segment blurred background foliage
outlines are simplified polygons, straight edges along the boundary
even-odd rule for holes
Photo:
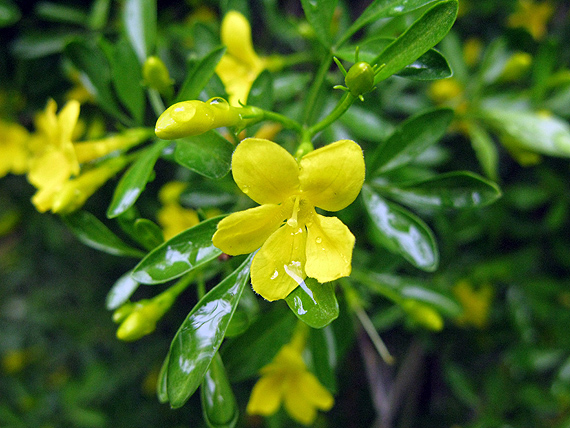
[[[316,420],[319,427],[570,427],[570,255],[570,197],[568,160],[535,147],[523,136],[514,142],[507,129],[523,127],[528,117],[485,116],[477,107],[491,104],[493,111],[547,111],[566,121],[570,118],[570,8],[566,1],[543,2],[544,9],[528,9],[539,3],[513,0],[460,0],[460,14],[451,32],[438,46],[454,70],[454,77],[433,83],[392,77],[384,81],[321,136],[328,141],[349,136],[368,148],[383,140],[407,117],[432,106],[448,106],[456,110],[455,120],[440,144],[424,154],[417,169],[407,169],[399,179],[424,178],[426,167],[439,171],[469,170],[496,180],[504,195],[493,204],[479,209],[455,211],[421,209],[417,211],[435,232],[440,252],[440,266],[434,273],[422,273],[375,245],[374,231],[359,217],[364,210],[359,206],[346,209],[342,216],[357,237],[366,235],[370,244],[354,253],[354,274],[341,302],[341,313],[331,328],[337,340],[336,376],[327,386],[335,389],[336,407]],[[198,394],[176,411],[156,400],[156,378],[171,339],[197,299],[192,289],[184,292],[151,335],[132,343],[117,341],[110,311],[105,311],[105,298],[114,281],[135,265],[134,259],[113,257],[82,245],[56,216],[38,213],[29,201],[34,191],[22,176],[7,175],[0,184],[0,427],[205,427]],[[31,128],[35,111],[41,110],[50,96],[62,104],[71,90],[82,91],[75,69],[64,48],[77,37],[92,41],[102,34],[113,40],[119,31],[122,2],[95,1],[19,2],[0,0],[0,116]],[[184,81],[187,56],[199,58],[218,44],[219,19],[226,10],[238,9],[250,18],[257,52],[288,52],[299,43],[312,45],[299,1],[185,1],[158,1],[157,50],[176,82]],[[406,316],[405,306],[395,305],[370,283],[435,289],[463,308],[462,315],[447,315],[442,331],[430,331],[429,316]],[[163,184],[175,179],[193,181],[193,174],[160,160],[138,206],[146,218],[156,219],[160,205],[156,197]],[[381,360],[349,308],[352,297],[366,312],[397,362],[391,366]],[[289,99],[293,86],[303,89],[309,77],[303,65],[293,74],[276,75],[273,92],[277,104],[294,116],[297,105]],[[255,379],[239,379],[239,361],[226,361],[239,407],[244,409]],[[116,183],[110,182],[88,201],[86,209],[102,219]],[[295,426],[282,412],[266,420],[241,414],[238,426]],[[346,27],[369,3],[339,1],[337,25]],[[109,118],[83,93],[82,117],[93,127]],[[413,21],[407,14],[390,21],[395,33]],[[138,299],[153,297],[152,291],[142,286],[135,292]],[[365,31],[387,31],[379,21]],[[280,301],[270,311],[284,309]]]

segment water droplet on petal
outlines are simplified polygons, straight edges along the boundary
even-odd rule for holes
[[[320,237],[316,237],[315,242],[318,244],[322,243],[322,238]]]
[[[290,218],[287,220],[287,224],[292,227],[295,228],[298,226],[298,222],[296,218]]]
[[[229,103],[224,99],[220,97],[215,97],[210,99],[207,103],[216,108],[217,108],[225,110],[229,110]]]
[[[273,274],[270,278],[272,280],[276,279],[277,278],[279,274],[277,270],[275,270]]]
[[[241,187],[241,189],[244,194],[248,194],[249,192],[249,186],[245,185]]]

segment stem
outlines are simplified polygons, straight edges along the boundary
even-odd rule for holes
[[[165,110],[166,109],[161,97],[159,93],[155,89],[149,88],[148,90],[148,94],[149,100],[156,116],[159,117]]]
[[[307,132],[311,137],[313,136],[333,123],[344,114],[357,98],[349,92],[346,92],[337,105],[329,114],[329,115],[319,122],[309,128]]]
[[[378,353],[387,364],[391,365],[395,362],[394,358],[390,353],[383,341],[376,330],[372,322],[361,306],[357,306],[352,308],[359,319],[360,322],[363,327],[371,340]]]
[[[325,57],[322,62],[316,76],[310,89],[307,97],[307,101],[305,105],[303,116],[303,121],[306,125],[310,122],[313,115],[319,93],[325,79],[327,73],[333,60],[332,59],[332,54],[329,52],[327,52]]]
[[[298,122],[278,113],[261,109],[255,108],[255,110],[259,110],[261,113],[261,118],[258,120],[269,120],[281,123],[285,127],[294,130],[300,134],[304,133],[303,132],[303,127]]]
[[[169,293],[175,298],[180,294],[191,284],[195,277],[194,273],[191,273],[183,277],[176,283],[166,290],[165,293]]]

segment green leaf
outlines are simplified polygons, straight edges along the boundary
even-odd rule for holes
[[[82,243],[91,247],[110,254],[122,256],[134,257],[138,258],[143,257],[145,253],[126,244],[91,213],[84,211],[79,211],[63,217],[62,218],[67,225]]]
[[[488,85],[496,81],[501,75],[510,56],[507,47],[507,41],[503,38],[497,38],[489,45],[485,51],[485,54],[481,62],[481,64],[477,77],[482,81],[479,83]]]
[[[199,61],[189,70],[185,80],[178,94],[177,94],[175,102],[197,99],[204,88],[213,75],[216,67],[226,50],[226,46],[220,46],[212,51]]]
[[[375,77],[375,84],[396,73],[406,66],[414,62],[430,49],[436,45],[448,33],[456,18],[458,5],[456,0],[441,1],[426,12],[417,20],[400,36],[389,45],[371,64],[386,64]]]
[[[343,44],[354,34],[365,25],[383,18],[396,16],[405,14],[439,0],[374,0],[345,32],[337,44],[337,46],[341,46]]]
[[[401,77],[405,77],[414,80],[433,80],[451,77],[453,73],[446,59],[441,53],[434,49],[430,49],[415,61],[407,65],[395,74]],[[393,38],[379,37],[375,37],[358,44],[359,52],[359,61],[364,61],[373,64],[379,54],[385,50],[394,40]],[[355,54],[356,46],[348,46],[335,51],[335,55],[344,60],[353,62],[355,58]]]
[[[100,30],[104,28],[107,23],[109,19],[109,15],[111,0],[95,0],[91,6],[91,10],[89,16],[89,27],[93,30]]]
[[[147,250],[151,250],[164,242],[163,233],[159,226],[147,219],[139,218],[139,212],[133,207],[132,207],[117,217],[118,223],[122,230]]]
[[[340,122],[350,130],[355,138],[361,139],[377,143],[384,142],[389,135],[393,132],[394,126],[389,122],[378,114],[366,108],[354,103],[347,112],[340,117]]]
[[[330,33],[331,23],[338,0],[321,0],[317,1],[313,0],[300,0],[307,20],[313,28],[318,39],[326,47],[330,47],[332,43],[332,39]]]
[[[48,21],[58,22],[63,23],[78,24],[83,26],[87,26],[88,16],[84,11],[75,7],[61,4],[44,1],[37,3],[35,7],[35,14],[39,17]]]
[[[129,271],[120,277],[115,283],[107,295],[106,300],[106,309],[111,310],[116,309],[126,302],[130,297],[137,289],[140,284],[131,277],[132,271]]]
[[[164,360],[159,373],[157,381],[157,397],[160,403],[164,404],[168,402],[167,380],[169,357],[170,359],[170,353],[169,351]]]
[[[201,385],[201,400],[204,419],[210,428],[232,428],[236,425],[239,413],[236,400],[232,390],[220,355],[216,353],[209,368],[206,373]]]
[[[167,378],[167,394],[172,408],[180,408],[196,390],[204,377],[223,340],[225,333],[245,286],[248,282],[252,254],[236,270],[210,291],[197,303],[180,327],[171,344]]]
[[[99,106],[105,111],[125,123],[129,122],[118,106],[113,96],[111,89],[111,74],[109,64],[102,50],[94,42],[81,39],[76,39],[67,44],[65,51],[66,56],[70,59],[77,69],[83,72],[88,79],[91,86],[94,91],[94,95],[97,100]]]
[[[365,206],[371,220],[377,231],[382,244],[390,251],[400,255],[419,269],[430,272],[436,270],[439,262],[439,254],[436,242],[432,232],[426,224],[419,218],[398,205],[387,202],[365,185],[362,190],[362,194]]]
[[[375,189],[380,191],[399,202],[412,207],[419,207],[460,209],[480,207],[493,203],[501,196],[501,191],[496,184],[470,172],[464,171],[458,171],[438,175],[429,179],[415,182],[390,184],[386,186],[379,186],[373,185]]]
[[[156,0],[125,0],[122,17],[127,36],[141,64],[151,55],[155,48],[157,29],[157,7]]]
[[[312,79],[311,73],[302,73],[285,71],[273,76],[273,96],[275,101],[284,101],[292,99],[298,94],[305,90],[307,86]]]
[[[436,109],[421,113],[415,115],[400,124],[394,133],[381,145],[375,151],[372,159],[368,165],[371,177],[377,176],[388,171],[404,166],[413,160],[430,146],[435,143],[445,134],[446,130],[453,118],[454,114],[452,110],[445,108],[441,109]]]
[[[479,112],[480,116],[486,123],[503,137],[507,137],[522,149],[542,154],[560,157],[570,157],[570,127],[567,122],[553,115],[523,110],[519,111],[507,108],[494,108],[492,109],[483,109]]]
[[[301,284],[286,297],[287,304],[296,316],[312,328],[323,328],[329,324],[339,316],[339,308],[333,284],[329,283],[322,284],[313,278],[306,278],[306,280]]]
[[[231,159],[234,146],[217,132],[213,130],[197,136],[187,137],[176,140],[176,146],[174,158],[177,163],[208,178],[217,179],[223,177],[229,172],[231,165]]]
[[[116,188],[111,202],[107,210],[107,217],[112,218],[116,217],[132,207],[146,186],[154,171],[154,166],[165,147],[169,145],[171,141],[159,140],[152,145],[144,150],[135,161],[121,178]]]
[[[0,28],[7,27],[19,21],[21,17],[21,13],[17,5],[10,0],[0,0]]]
[[[222,355],[231,380],[237,382],[256,376],[261,368],[269,363],[285,343],[290,342],[297,320],[286,306],[276,303],[270,312],[262,314],[249,328],[244,334],[228,342],[223,349]]]
[[[107,56],[111,68],[112,82],[118,97],[121,102],[128,110],[138,124],[142,124],[145,106],[145,97],[143,87],[141,83],[143,79],[142,74],[141,67],[131,46],[123,37],[115,45],[110,47],[107,52]]]
[[[77,36],[73,33],[67,32],[37,32],[34,29],[18,38],[12,43],[12,50],[15,56],[22,59],[34,59],[41,58],[58,53],[62,52],[67,44]]]
[[[254,80],[247,98],[247,105],[252,105],[267,110],[271,110],[273,106],[273,81],[271,73],[267,70],[265,70]]]
[[[334,393],[337,389],[337,385],[335,372],[337,367],[338,360],[337,351],[337,346],[334,332],[331,325],[321,329],[310,329],[310,337],[309,346],[311,358],[311,368],[321,383],[330,391]]]
[[[499,157],[496,146],[486,129],[483,128],[473,121],[469,121],[467,124],[467,128],[473,149],[484,173],[490,178],[494,180],[498,178]]]
[[[212,237],[216,230],[217,224],[222,218],[221,216],[204,221],[172,238],[150,252],[135,268],[133,272],[133,278],[139,282],[146,284],[154,284],[163,283],[178,277],[218,257],[222,252],[212,245]]]

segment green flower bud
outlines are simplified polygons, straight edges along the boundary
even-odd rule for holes
[[[216,97],[204,102],[196,100],[179,102],[171,106],[161,114],[156,123],[155,132],[158,138],[169,140],[190,136],[198,135],[219,127],[238,125],[242,120],[240,113],[240,108],[230,106],[227,101],[222,98]]]
[[[167,96],[172,96],[174,81],[170,78],[168,70],[160,58],[152,56],[147,58],[143,66],[143,74],[144,84],[151,88],[156,89],[161,94]]]
[[[125,341],[135,341],[151,333],[155,330],[157,321],[162,315],[153,304],[148,304],[133,312],[122,322],[117,331],[116,335],[118,339]]]
[[[438,331],[442,330],[444,324],[442,316],[434,309],[427,305],[414,300],[405,300],[401,306],[415,322],[432,331]]]
[[[354,96],[360,96],[374,89],[374,84],[375,72],[373,67],[369,64],[365,62],[356,62],[349,70],[345,78],[345,83],[347,87]]]

